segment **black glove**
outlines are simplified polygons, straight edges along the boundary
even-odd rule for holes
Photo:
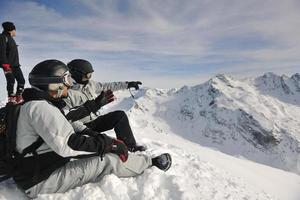
[[[97,98],[96,96],[95,102],[101,107],[115,100],[115,98],[113,92],[111,90],[108,90],[104,92],[103,90],[100,95]]]
[[[112,153],[117,154],[122,161],[122,162],[126,162],[128,158],[128,149],[124,142],[120,140],[116,139],[112,139],[112,142],[110,146],[108,147],[107,152],[108,152]]]
[[[114,95],[112,91],[110,90],[107,91],[102,91],[100,95],[93,100],[89,100],[83,104],[88,110],[90,112],[94,112],[94,113],[98,111],[101,107],[115,100]]]
[[[140,85],[143,83],[139,81],[131,81],[126,83],[128,83],[127,89],[128,87],[128,89],[131,88],[136,88],[134,89],[139,90],[139,85]]]

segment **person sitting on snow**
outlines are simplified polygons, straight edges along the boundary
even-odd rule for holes
[[[125,112],[118,110],[101,116],[98,110],[104,105],[113,101],[114,99],[113,91],[131,88],[139,89],[140,81],[122,82],[101,83],[91,80],[91,77],[94,70],[90,62],[82,59],[75,59],[68,63],[67,65],[75,82],[69,91],[68,97],[64,99],[67,105],[65,109],[67,112],[80,106],[85,105],[89,111],[88,115],[78,120],[78,115],[74,116],[76,120],[71,117],[70,121],[76,121],[75,130],[82,130],[87,127],[95,131],[103,132],[109,130],[114,129],[115,132],[118,139],[123,141],[131,152],[140,151],[145,151],[147,147],[137,144],[130,126],[128,118]],[[91,100],[93,104],[89,103]]]
[[[142,155],[130,154],[125,144],[119,140],[94,131],[87,128],[81,132],[75,133],[73,127],[58,107],[61,103],[63,98],[67,97],[68,91],[72,84],[69,71],[66,65],[60,61],[56,60],[45,60],[34,67],[29,75],[29,82],[33,88],[26,88],[23,93],[25,103],[21,106],[19,117],[17,121],[16,140],[16,148],[19,154],[24,153],[24,149],[34,143],[33,155],[17,159],[14,171],[13,178],[19,187],[24,190],[28,197],[34,198],[41,194],[62,193],[78,186],[81,186],[87,183],[100,181],[106,174],[114,174],[119,177],[130,177],[139,175],[146,169],[152,166],[155,166],[164,171],[168,170],[171,165],[171,156],[166,153],[156,157],[152,158],[146,155]]]

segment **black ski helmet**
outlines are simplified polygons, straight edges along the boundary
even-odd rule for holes
[[[82,80],[82,79],[86,74],[94,72],[93,68],[90,62],[86,60],[82,59],[75,59],[73,60],[67,64],[67,65],[70,70],[71,75],[74,80],[78,83],[83,83]]]
[[[46,60],[37,64],[32,70],[29,75],[29,83],[33,86],[45,91],[53,90],[54,91],[59,90],[63,83],[64,84],[70,86],[71,84],[70,75],[68,67],[62,62],[58,60],[50,59],[52,60]]]

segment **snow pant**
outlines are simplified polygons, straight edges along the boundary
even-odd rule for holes
[[[16,67],[12,67],[12,72],[5,73],[5,75],[7,82],[7,88],[8,96],[14,96],[14,89],[15,81],[16,79],[18,84],[17,86],[17,90],[16,95],[21,95],[24,89],[25,81],[21,68],[18,66]]]
[[[88,183],[97,182],[101,180],[104,176],[110,174],[114,174],[119,177],[131,177],[136,176],[143,173],[144,170],[152,166],[152,161],[150,157],[143,155],[130,154],[126,162],[122,162],[117,155],[111,153],[104,155],[102,162],[100,157],[93,157],[76,160],[68,162],[65,166],[58,169],[51,174],[49,178],[32,187],[25,191],[25,192],[29,198],[36,198],[40,194],[63,193],[67,191],[76,187],[81,186]]]
[[[123,141],[128,147],[136,146],[136,142],[132,131],[129,122],[128,118],[125,112],[123,111],[115,111],[104,115],[99,116],[99,117],[92,121],[85,124],[88,127],[95,131],[102,132],[104,132],[108,130],[114,129],[117,139],[119,139]]]

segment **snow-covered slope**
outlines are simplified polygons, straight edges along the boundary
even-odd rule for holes
[[[88,184],[63,194],[42,195],[37,199],[173,199],[216,199],[220,200],[225,199],[300,199],[300,185],[299,140],[300,135],[297,131],[300,127],[300,108],[299,73],[289,78],[285,76],[280,77],[274,74],[269,73],[255,79],[238,80],[222,75],[218,75],[207,82],[193,87],[184,87],[180,89],[163,90],[147,88],[137,91],[133,100],[127,91],[116,92],[117,100],[102,110],[106,112],[118,109],[126,111],[129,117],[132,128],[139,142],[147,145],[149,149],[145,153],[153,156],[163,152],[170,152],[173,157],[173,167],[165,173],[155,168],[148,169],[140,176],[133,178],[118,178],[113,175],[106,176],[101,182]],[[11,180],[0,185],[0,199],[25,199],[24,195],[16,187]]]

